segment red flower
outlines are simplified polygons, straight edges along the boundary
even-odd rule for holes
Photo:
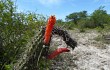
[[[48,59],[52,59],[59,55],[61,53],[65,52],[69,52],[70,50],[66,48],[58,48],[58,49],[54,51],[49,55],[47,57]]]
[[[50,19],[49,17],[48,22],[46,26],[46,30],[44,36],[44,44],[48,44],[50,40],[51,34],[53,28],[55,23],[56,23],[56,19],[55,16],[50,16]]]

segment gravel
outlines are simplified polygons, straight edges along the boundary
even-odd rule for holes
[[[78,46],[73,50],[69,47],[69,48],[71,51],[67,53],[63,53],[56,57],[56,58],[52,60],[51,59],[52,63],[50,67],[50,70],[110,70],[110,45],[109,45],[99,42],[96,41],[93,39],[99,35],[101,34],[96,31],[91,31],[83,33],[71,31],[68,31],[72,38],[76,40],[78,42]],[[67,47],[67,46],[63,40],[62,39],[62,38],[56,35],[57,36],[53,36],[51,44],[51,49],[52,51],[59,47]]]

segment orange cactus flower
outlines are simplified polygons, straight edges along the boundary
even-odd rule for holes
[[[55,16],[50,16],[48,20],[48,23],[47,23],[45,32],[44,37],[44,44],[48,45],[49,43],[52,31],[53,28],[55,23],[56,23],[56,19]]]

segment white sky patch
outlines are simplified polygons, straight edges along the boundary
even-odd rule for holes
[[[44,5],[49,5],[47,6],[51,5],[60,4],[62,0],[39,0],[40,3]]]
[[[24,12],[24,10],[18,9],[17,8],[17,12],[20,13],[20,12]]]
[[[110,14],[110,10],[109,10],[106,12]]]

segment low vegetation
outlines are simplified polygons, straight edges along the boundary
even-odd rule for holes
[[[33,37],[35,33],[39,30],[40,26],[44,26],[46,22],[46,17],[42,16],[44,15],[37,14],[33,12],[24,13],[22,12],[18,13],[16,9],[17,9],[13,1],[9,0],[1,0],[0,3],[0,69],[2,70],[7,69],[5,70],[9,70],[11,61],[12,62],[16,62],[14,61],[19,58],[19,54],[22,53],[25,47],[25,46],[31,37]],[[80,30],[80,32],[85,32],[85,30],[90,29],[94,29],[100,31],[98,32],[105,31],[109,31],[110,27],[110,14],[108,14],[106,10],[105,11],[103,6],[101,6],[92,13],[89,16],[87,12],[88,11],[75,12],[71,13],[65,17],[66,21],[61,20],[63,19],[58,19],[56,25],[57,26],[62,27],[67,29],[72,30],[75,28],[81,29]],[[100,40],[102,38],[97,38],[97,40]],[[42,64],[41,65],[42,67]]]

